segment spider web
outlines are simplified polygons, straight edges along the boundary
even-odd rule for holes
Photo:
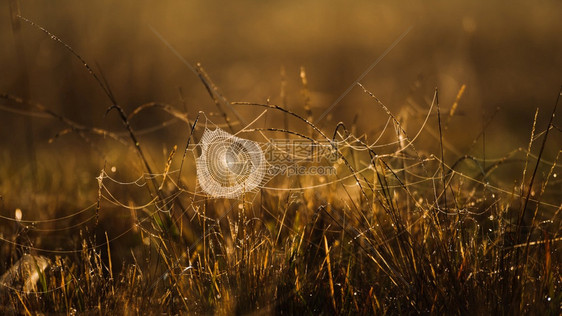
[[[206,199],[236,199],[248,193],[254,193],[258,190],[285,192],[291,194],[315,189],[319,195],[322,189],[343,196],[342,192],[357,192],[359,188],[372,186],[371,191],[381,191],[381,184],[373,177],[377,172],[382,173],[379,167],[374,164],[368,152],[374,150],[380,153],[376,158],[387,161],[387,172],[383,177],[386,189],[412,192],[412,198],[420,198],[415,204],[421,208],[428,208],[432,203],[427,192],[439,185],[441,167],[448,174],[449,186],[458,181],[485,188],[495,205],[512,198],[513,193],[501,184],[491,183],[477,175],[457,171],[456,166],[445,163],[435,156],[415,151],[413,144],[426,126],[427,118],[411,139],[401,138],[384,142],[382,135],[393,128],[393,119],[389,116],[385,124],[381,127],[379,137],[367,144],[351,134],[336,133],[340,139],[329,144],[348,157],[355,157],[353,168],[347,168],[340,159],[332,163],[339,166],[337,175],[316,177],[306,176],[290,185],[267,184],[278,174],[271,172],[273,167],[281,165],[279,161],[272,160],[269,154],[274,151],[293,156],[293,165],[310,163],[304,157],[290,152],[280,144],[267,138],[261,142],[239,137],[240,134],[257,134],[258,130],[245,127],[235,134],[224,131],[230,124],[216,124],[208,120],[196,128],[203,129],[203,134],[197,144],[187,149],[193,154],[198,188],[190,191],[187,187],[173,181],[179,170],[170,170],[162,173],[144,174],[135,180],[126,182],[112,177],[103,170],[99,176],[100,196],[102,200],[122,209],[141,214],[135,225],[121,232],[109,240],[90,246],[85,249],[97,249],[122,238],[137,228],[150,233],[150,218],[178,200],[186,200],[186,194],[193,196],[188,210],[199,216],[207,216],[197,211]],[[97,218],[95,202],[85,208],[57,218],[43,219],[17,219],[7,216],[0,216],[2,220],[26,226],[26,230],[47,233],[75,231],[91,224]],[[143,190],[153,178],[162,183],[168,180],[177,191],[167,196],[157,204],[156,198],[145,203],[131,203],[117,191],[134,191],[136,187]],[[478,207],[487,197],[472,194],[464,197],[464,208],[453,212],[445,206],[437,209],[444,215],[464,214],[469,218],[491,212],[490,208],[482,210]],[[82,252],[84,248],[66,249],[50,249],[29,245],[0,236],[0,241],[43,253],[70,254]],[[498,163],[524,155],[535,161],[537,157],[527,150],[519,149],[498,158],[487,158],[488,163]],[[206,218],[215,226],[239,204],[234,203],[220,218]],[[541,206],[554,210],[560,210],[560,205],[541,201]],[[560,169],[555,161],[543,161],[552,171]],[[356,230],[357,236],[372,229],[368,227]],[[551,184],[560,183],[554,172]],[[408,181],[392,181],[396,176]],[[359,194],[348,196],[358,201]],[[318,144],[318,140],[307,139],[312,144]],[[418,214],[417,220],[423,219],[422,214]],[[317,178],[326,178],[326,181],[317,181]],[[333,191],[337,187],[344,191]],[[77,217],[73,224],[68,223]],[[530,198],[534,202],[538,202],[535,198]]]
[[[235,198],[246,192],[250,192],[255,190],[267,180],[267,163],[263,152],[258,143],[250,140],[240,138],[230,134],[219,128],[212,130],[206,128],[199,144],[201,149],[201,154],[196,160],[197,179],[202,190],[207,194],[213,197],[220,198]]]

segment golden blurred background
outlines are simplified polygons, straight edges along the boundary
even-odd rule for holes
[[[562,4],[558,1],[498,1],[484,2],[462,1],[268,1],[245,0],[237,1],[37,1],[28,0],[19,2],[21,15],[42,26],[65,42],[106,79],[119,104],[128,112],[142,104],[153,101],[170,104],[194,118],[198,110],[217,111],[200,81],[151,30],[156,30],[190,63],[200,62],[228,100],[281,103],[281,83],[287,82],[287,107],[304,116],[299,69],[305,67],[310,91],[312,118],[318,118],[402,34],[411,27],[409,33],[360,81],[396,114],[415,103],[420,113],[428,110],[435,88],[439,89],[440,106],[445,114],[452,105],[461,86],[466,85],[457,113],[448,126],[446,137],[459,154],[466,153],[489,120],[493,117],[485,132],[490,156],[500,156],[518,147],[527,147],[535,109],[540,106],[538,128],[544,127],[562,81]],[[0,6],[0,74],[0,92],[28,98],[80,124],[124,132],[116,112],[105,114],[111,103],[86,69],[68,50],[35,27],[21,20],[21,31],[14,33],[11,20],[10,1],[1,1]],[[37,157],[44,150],[57,154],[62,147],[80,157],[103,149],[83,146],[83,140],[70,136],[49,145],[48,140],[65,127],[57,120],[27,117],[2,110],[0,139],[4,168],[25,167],[31,159],[28,143],[32,138]],[[357,126],[358,133],[374,134],[386,122],[387,116],[383,109],[359,88],[354,87],[318,126],[331,133],[338,121]],[[143,141],[156,145],[157,160],[166,161],[162,151],[185,141],[188,126],[176,122],[162,131],[144,136]],[[34,157],[49,168],[74,168],[78,170],[100,170],[104,160],[98,157],[95,167],[89,161],[68,163],[69,156],[58,160]],[[170,118],[163,112],[148,110],[131,123],[138,129],[156,125]],[[250,121],[261,113],[262,109],[246,107],[238,109]],[[92,172],[84,173],[85,183],[92,186]],[[17,106],[2,99],[4,106]],[[416,132],[416,124],[410,124],[412,133]],[[3,178],[2,184],[15,180]],[[17,47],[18,36],[23,45]]]

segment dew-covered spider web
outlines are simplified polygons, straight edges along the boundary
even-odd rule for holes
[[[196,145],[187,149],[194,154],[197,179],[197,194],[203,194],[210,198],[222,198],[235,199],[247,193],[255,193],[258,189],[277,190],[301,190],[306,188],[301,184],[297,187],[285,188],[269,184],[271,179],[283,177],[296,177],[310,175],[321,176],[325,183],[327,178],[336,175],[336,165],[340,164],[339,152],[350,145],[345,141],[317,140],[301,135],[295,138],[284,137],[280,138],[269,137],[258,129],[251,129],[247,127],[235,134],[231,134],[213,123],[207,118],[205,124],[202,128],[203,134]],[[261,140],[247,139],[237,135],[253,135],[257,135]]]
[[[258,115],[250,125],[231,121],[226,124],[216,124],[203,113],[199,125],[184,119],[192,127],[184,157],[181,149],[169,152],[168,162],[153,172],[134,177],[121,175],[110,166],[102,170],[98,176],[99,193],[97,201],[78,211],[54,218],[17,218],[2,215],[0,219],[26,226],[26,231],[53,234],[71,234],[96,225],[99,213],[109,208],[131,214],[133,225],[96,244],[83,248],[49,249],[40,245],[24,245],[20,242],[1,237],[6,243],[42,253],[72,254],[89,249],[99,249],[132,233],[140,231],[149,236],[157,236],[165,230],[154,222],[154,218],[161,214],[170,215],[175,208],[180,210],[179,217],[191,224],[204,219],[208,229],[219,227],[221,220],[234,210],[249,208],[258,203],[257,196],[283,196],[289,205],[305,205],[306,201],[313,199],[318,203],[350,210],[341,214],[341,218],[354,223],[354,227],[350,229],[355,237],[363,236],[373,230],[372,224],[358,219],[374,216],[373,205],[395,205],[407,212],[407,230],[423,220],[430,209],[435,209],[443,216],[463,216],[465,222],[476,222],[475,218],[482,216],[498,219],[509,206],[510,201],[523,198],[525,190],[519,185],[507,185],[496,175],[506,161],[524,158],[532,162],[538,158],[531,151],[518,149],[501,157],[486,159],[487,169],[481,169],[482,159],[466,155],[455,161],[445,161],[416,143],[427,131],[433,107],[420,117],[416,130],[411,133],[406,132],[395,117],[389,114],[384,124],[376,127],[377,133],[371,137],[353,135],[343,124],[326,133],[307,127],[295,130],[278,126],[258,128],[253,123],[260,120],[264,114]],[[560,213],[560,205],[552,188],[560,185],[559,166],[555,160],[543,160],[550,181],[543,189],[545,198],[539,205],[555,214]],[[194,229],[196,238],[189,246],[194,250],[206,234]],[[212,208],[208,203],[223,204],[221,212],[208,214]],[[534,226],[553,226],[553,220],[545,217]],[[136,131],[138,135],[150,134],[154,129]],[[514,226],[507,217],[502,220],[506,227]],[[537,205],[540,201],[533,194],[529,200]],[[174,117],[186,118],[173,111]]]
[[[200,141],[201,154],[196,161],[197,179],[202,190],[207,194],[213,197],[235,198],[246,192],[250,192],[256,189],[266,180],[267,170],[268,168],[264,153],[257,142],[240,138],[230,134],[219,128],[214,130],[206,129]]]

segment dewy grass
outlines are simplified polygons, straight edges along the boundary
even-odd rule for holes
[[[363,91],[388,113],[388,121],[376,135],[362,135],[340,123],[328,130],[311,123],[310,107],[304,117],[297,112],[268,102],[228,102],[199,64],[198,71],[225,124],[213,124],[214,115],[199,112],[194,120],[174,106],[156,103],[141,105],[129,115],[119,106],[106,83],[69,46],[43,28],[39,28],[76,55],[106,93],[125,128],[124,132],[86,127],[33,102],[2,93],[2,109],[18,111],[17,104],[30,104],[32,111],[17,113],[54,118],[69,132],[59,133],[56,142],[63,142],[65,134],[72,132],[99,151],[118,152],[107,162],[66,149],[59,152],[67,168],[57,189],[46,186],[45,191],[64,191],[34,202],[48,211],[23,210],[17,218],[10,216],[7,197],[26,187],[25,179],[11,172],[8,164],[1,166],[2,190],[0,251],[2,276],[1,311],[6,314],[61,313],[122,314],[408,314],[412,313],[435,314],[560,314],[562,304],[561,243],[561,203],[559,154],[551,161],[545,160],[550,131],[556,133],[554,119],[555,108],[543,133],[535,117],[529,150],[518,151],[497,160],[483,160],[468,154],[452,159],[445,154],[446,125],[454,114],[442,119],[437,90],[417,131],[408,131],[405,126],[417,126],[396,115],[362,84]],[[268,183],[232,199],[209,197],[198,187],[194,167],[201,148],[195,146],[206,128],[227,128],[241,138],[303,140],[309,143],[327,142],[339,159],[332,162],[336,175],[303,174],[274,178]],[[188,143],[181,158],[175,146],[167,146],[162,158],[149,154],[151,143],[141,143],[144,132],[131,127],[136,115],[148,109],[159,109],[185,122],[188,132],[182,142]],[[263,117],[247,118],[248,124],[229,111],[244,106],[264,108],[281,119],[268,128],[250,127]],[[80,178],[71,157],[76,155],[93,167],[98,182],[75,195]],[[501,178],[501,168],[514,168],[519,172],[526,169],[517,187]],[[39,183],[47,183],[54,164],[38,164]],[[12,277],[22,259],[31,262],[19,281]],[[433,141],[425,144],[419,137],[430,127],[439,131]],[[68,214],[68,208],[54,208],[66,196],[78,211]],[[301,75],[305,105],[310,102],[304,69]],[[535,157],[531,142],[543,138]],[[462,101],[459,91],[454,108]],[[102,145],[117,139],[111,146]]]

